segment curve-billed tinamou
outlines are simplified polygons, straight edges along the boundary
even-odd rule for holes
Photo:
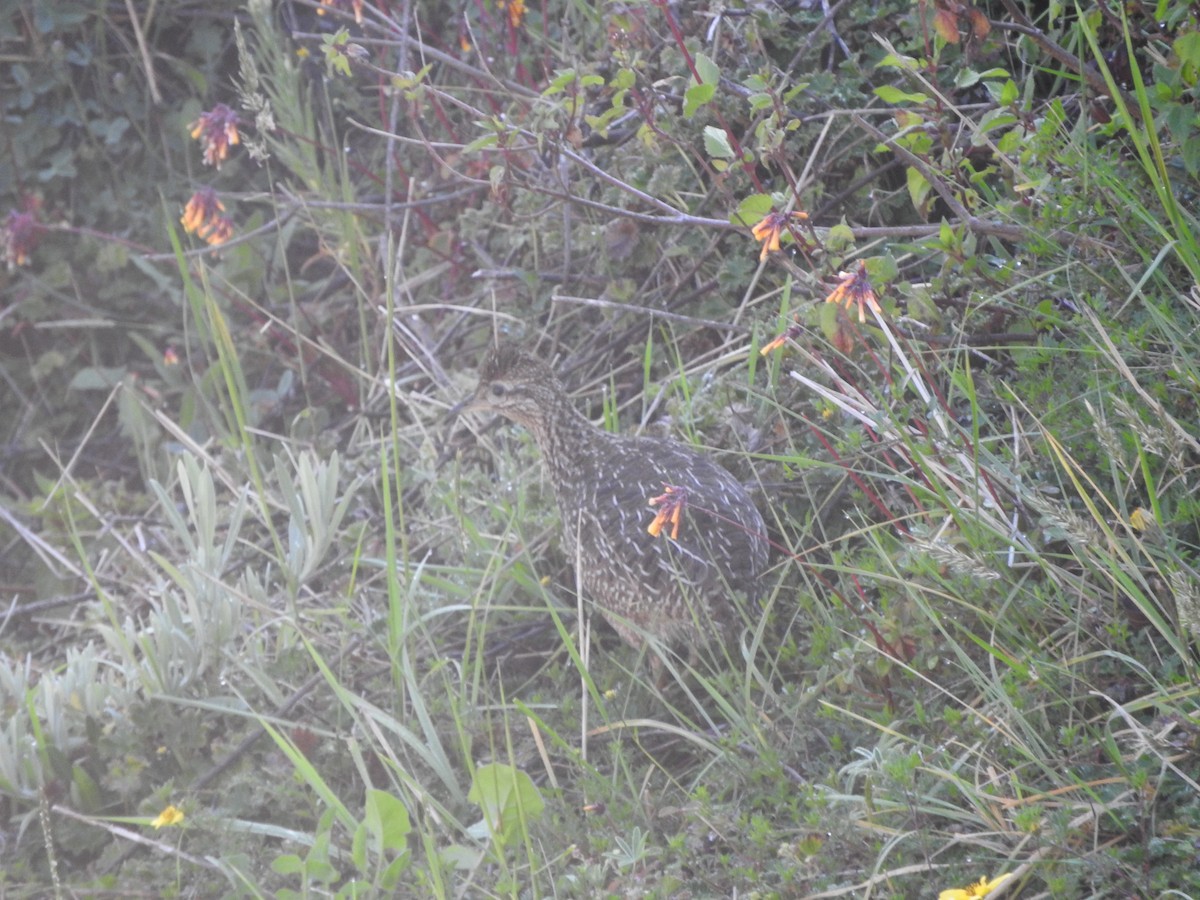
[[[695,648],[715,637],[726,641],[736,633],[738,618],[733,598],[735,592],[756,600],[769,555],[764,520],[740,482],[711,459],[671,439],[614,435],[593,425],[574,407],[548,364],[510,345],[494,351],[483,367],[479,384],[465,409],[495,412],[527,428],[537,444],[560,511],[565,553],[575,562],[585,592],[627,643],[640,648],[648,634],[695,660]],[[656,672],[659,657],[651,656]]]

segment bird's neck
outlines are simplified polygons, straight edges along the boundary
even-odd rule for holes
[[[544,462],[553,480],[576,477],[572,461],[593,452],[601,446],[613,440],[614,436],[592,424],[585,416],[568,403],[564,403],[551,415],[536,423],[532,429],[534,438]]]

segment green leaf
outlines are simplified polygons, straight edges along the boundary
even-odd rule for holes
[[[967,68],[959,72],[955,79],[955,86],[960,89],[968,88],[982,80],[987,79],[1009,78],[1009,73],[1001,68],[994,68],[983,72],[976,72]]]
[[[391,83],[392,87],[399,90],[411,90],[419,86],[424,83],[426,77],[432,68],[432,64],[427,64],[421,68],[418,72],[392,76]]]
[[[724,130],[713,126],[705,126],[704,131],[704,143],[705,149],[709,156],[715,158],[733,158],[735,154]]]
[[[335,34],[323,36],[322,40],[323,44],[322,48],[325,58],[327,70],[331,75],[335,70],[348,77],[351,73],[349,59],[346,53],[346,49],[349,45],[349,33],[346,28],[341,28]]]
[[[508,844],[519,832],[522,821],[531,822],[539,818],[544,808],[544,801],[529,776],[512,765],[492,763],[477,768],[467,799],[479,805],[483,813],[486,829],[496,842],[502,845]]]
[[[361,872],[368,871],[371,861],[367,856],[367,843],[370,836],[368,827],[365,822],[359,822],[355,829],[351,844],[351,859],[357,869]]]
[[[304,867],[303,861],[296,854],[288,854],[277,857],[271,864],[271,868],[276,874],[287,875],[293,875],[301,873]]]
[[[840,251],[855,246],[854,231],[843,222],[830,226],[825,242],[826,249],[833,251]]]
[[[1194,129],[1196,118],[1194,110],[1191,104],[1186,105],[1177,103],[1168,103],[1161,117],[1171,134],[1177,141],[1185,140]]]
[[[85,367],[75,374],[69,385],[69,389],[78,391],[97,390],[109,391],[123,380],[127,373],[127,368],[122,366],[116,367]]]
[[[558,72],[555,77],[542,92],[542,96],[550,96],[562,92],[568,85],[573,83],[577,77],[576,69],[570,68]]]
[[[751,195],[743,199],[729,221],[734,224],[749,227],[763,219],[774,207],[774,201],[770,194],[763,193]]]
[[[468,153],[495,146],[498,142],[498,135],[494,133],[481,136],[465,146],[463,152]]]
[[[930,193],[931,185],[922,173],[913,166],[906,169],[906,185],[914,206],[919,211],[924,211],[924,205]]]
[[[1022,135],[1015,129],[1011,129],[1001,135],[996,142],[997,148],[1001,153],[1010,154],[1019,152],[1022,146]]]
[[[789,103],[793,100],[800,94],[806,90],[809,85],[809,82],[800,82],[784,93],[783,97],[784,103]]]
[[[835,341],[841,328],[839,321],[840,304],[835,303],[822,303],[817,309],[817,317],[818,325],[827,341]]]
[[[404,857],[396,860],[384,870],[379,879],[380,886],[389,891],[394,891],[398,886],[402,876],[409,867],[409,860]],[[345,895],[355,897],[368,896],[368,892],[364,889],[358,893]]]
[[[701,84],[715,86],[719,83],[720,75],[720,70],[713,60],[703,53],[697,53],[695,57],[696,70],[700,77]]]
[[[1181,154],[1185,168],[1189,175],[1194,178],[1200,173],[1200,137],[1191,137],[1184,142],[1181,149]]]
[[[1173,43],[1173,50],[1183,66],[1200,67],[1200,32],[1190,31],[1179,36]]]
[[[468,871],[476,868],[481,863],[483,856],[482,852],[476,848],[469,848],[460,844],[454,844],[440,849],[439,854],[444,863],[460,871]]]
[[[103,805],[102,793],[99,786],[91,777],[82,766],[74,765],[71,770],[74,784],[79,796],[77,807],[85,811],[99,810]]]
[[[697,110],[711,100],[716,90],[716,84],[705,83],[703,84],[693,84],[685,93],[685,99],[683,110],[684,118],[691,119]]]
[[[401,800],[386,791],[371,789],[367,795],[365,822],[379,850],[403,852],[408,851],[408,839],[412,829],[408,810]]]
[[[635,85],[636,81],[636,76],[632,69],[622,68],[617,72],[612,81],[612,87],[619,90],[627,90]]]
[[[894,281],[899,278],[899,268],[895,258],[889,254],[882,256],[872,257],[864,260],[870,279],[876,288]]]
[[[888,84],[874,89],[874,93],[885,102],[899,105],[907,103],[918,104],[923,104],[929,99],[925,95],[917,93],[908,93]]]
[[[985,136],[994,131],[1008,128],[1018,123],[1019,119],[1013,114],[1007,106],[1001,106],[986,113],[980,120],[972,141],[977,147],[985,142]]]
[[[917,70],[917,61],[912,57],[894,53],[890,53],[885,56],[876,64],[877,68],[890,67],[913,71]]]

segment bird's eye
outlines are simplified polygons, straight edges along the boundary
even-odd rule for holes
[[[506,386],[500,383],[493,383],[490,387],[490,392],[493,397],[498,398],[503,397],[507,392]]]

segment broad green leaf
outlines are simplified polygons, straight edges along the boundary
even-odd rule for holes
[[[126,377],[127,371],[126,367],[120,366],[118,367],[85,367],[75,374],[69,385],[69,389],[81,391],[92,390],[100,390],[109,391],[118,384]]]
[[[518,833],[522,818],[527,822],[538,819],[544,808],[544,800],[528,775],[511,765],[492,763],[477,768],[467,799],[480,806],[488,833],[501,845],[509,843]]]
[[[872,257],[864,260],[870,280],[876,288],[895,281],[899,276],[899,267],[894,257],[889,254],[882,256]]]
[[[733,224],[749,227],[757,223],[769,213],[775,204],[771,195],[764,193],[749,195],[741,201],[737,209],[730,219]]]
[[[385,851],[393,851],[404,852],[408,850],[408,839],[412,829],[408,810],[401,800],[386,791],[372,789],[367,793],[366,812],[364,820],[378,849]]]
[[[705,149],[709,156],[715,158],[731,158],[735,155],[724,130],[713,126],[705,126],[704,131],[704,141]]]
[[[703,84],[694,84],[685,91],[685,101],[683,107],[683,111],[685,118],[691,119],[697,110],[711,100],[715,92],[716,85],[708,82]]]
[[[929,98],[923,94],[906,92],[888,84],[874,89],[874,93],[881,99],[888,103],[897,104],[911,103],[916,104],[924,104]]]
[[[612,81],[612,87],[619,90],[627,90],[635,85],[636,81],[636,76],[632,69],[622,68],[617,72]]]
[[[906,180],[907,188],[914,206],[919,211],[923,211],[925,202],[930,194],[931,186],[927,179],[914,167],[908,167],[906,171]]]
[[[695,59],[696,70],[700,77],[700,82],[705,85],[711,85],[715,88],[719,81],[720,75],[720,70],[713,60],[703,53],[697,53]]]
[[[836,252],[855,246],[854,231],[843,222],[831,226],[825,241],[826,249]]]
[[[876,64],[878,68],[886,67],[890,67],[913,71],[917,70],[917,61],[912,57],[894,53],[890,53],[885,56]]]
[[[576,69],[571,68],[558,71],[553,79],[542,92],[542,96],[550,96],[562,92],[567,86],[575,81],[577,77]]]

